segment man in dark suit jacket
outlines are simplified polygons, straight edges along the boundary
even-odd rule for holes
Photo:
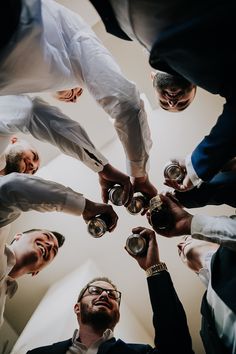
[[[28,351],[28,354],[65,354],[69,348],[74,349],[80,347],[90,348],[92,346],[96,349],[98,354],[103,354],[107,353],[118,354],[146,353],[171,354],[178,352],[184,354],[193,354],[191,339],[188,328],[185,313],[176,293],[165,264],[160,261],[156,239],[154,231],[141,227],[137,227],[132,230],[133,233],[141,233],[146,240],[148,245],[147,253],[143,256],[133,256],[137,261],[142,269],[146,270],[150,298],[153,311],[153,322],[155,330],[155,349],[146,344],[125,343],[120,339],[116,340],[113,335],[113,331],[120,317],[119,306],[120,306],[121,294],[113,283],[107,278],[102,277],[94,279],[87,284],[80,292],[77,302],[74,307],[80,330],[76,330],[72,339]]]
[[[214,217],[199,215],[193,216],[180,207],[178,203],[163,195],[163,199],[168,205],[168,207],[175,221],[175,225],[172,229],[167,231],[159,230],[160,234],[169,237],[183,235],[192,235],[190,236],[185,236],[178,245],[179,256],[184,263],[192,270],[196,273],[206,286],[207,290],[203,296],[201,309],[202,317],[202,324],[200,333],[207,354],[235,354],[236,346],[236,239],[236,220],[235,216],[231,217],[224,216],[220,217]]]
[[[108,31],[122,38],[136,40],[150,52],[149,62],[152,67],[158,70],[188,81],[194,91],[197,85],[214,94],[218,94],[225,98],[226,102],[216,124],[211,131],[198,145],[192,153],[189,159],[187,169],[188,173],[179,188],[185,191],[202,181],[207,182],[211,180],[216,173],[220,171],[224,164],[236,156],[236,118],[236,104],[235,91],[236,71],[234,70],[236,59],[233,36],[236,18],[236,2],[232,0],[223,1],[219,0],[194,1],[184,0],[165,1],[159,0],[126,0],[122,1],[110,0],[90,0],[99,13]],[[174,92],[165,92],[166,101],[173,99]],[[175,90],[177,103],[179,91]]]

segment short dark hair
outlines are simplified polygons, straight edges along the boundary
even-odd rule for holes
[[[109,278],[105,277],[98,277],[94,278],[85,285],[80,292],[77,300],[77,304],[81,300],[85,292],[89,285],[90,285],[96,281],[103,281],[109,283],[116,291],[117,289],[117,287]]]
[[[56,231],[47,230],[52,233],[56,238],[58,242],[59,247],[60,247],[64,244],[65,240],[65,237],[61,234],[58,232]],[[38,232],[45,230],[46,230],[48,229],[29,229],[31,230],[24,231],[23,234],[32,233],[30,232],[40,231]]]

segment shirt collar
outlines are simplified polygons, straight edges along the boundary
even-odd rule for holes
[[[114,336],[113,331],[110,329],[106,329],[103,334],[103,336],[98,339],[94,344],[93,342],[93,346],[97,345],[98,346],[102,343],[110,339]],[[80,342],[79,335],[79,331],[77,328],[74,332],[72,339],[72,345],[79,347],[81,347],[85,348],[85,346]]]

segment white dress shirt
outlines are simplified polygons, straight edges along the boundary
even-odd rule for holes
[[[113,337],[113,333],[111,329],[106,329],[108,330],[104,331],[103,336],[100,338],[88,348],[79,341],[79,331],[76,329],[74,332],[72,339],[72,344],[68,349],[66,352],[66,354],[97,354],[99,347],[101,344],[110,339]]]
[[[48,142],[58,147],[64,153],[81,161],[95,172],[101,171],[108,161],[94,146],[84,129],[78,122],[74,121],[62,113],[58,108],[51,106],[41,99],[37,97],[33,99],[25,95],[12,96],[0,96],[0,171],[5,167],[5,160],[4,149],[9,144],[10,136],[19,132],[33,135],[37,140]]]
[[[191,234],[193,238],[210,242],[216,243],[223,246],[227,247],[233,250],[236,250],[236,215],[229,216],[212,216],[198,215],[194,215],[192,219],[191,226]]]
[[[143,176],[148,167],[149,151],[151,147],[150,131],[147,122],[145,109],[135,85],[124,77],[115,61],[88,25],[75,13],[51,0],[22,0],[22,9],[19,26],[17,31],[4,51],[0,54],[0,95],[6,95],[46,91],[51,92],[56,90],[69,89],[77,86],[86,87],[97,102],[115,121],[115,127],[126,152],[127,160],[127,169],[129,174],[136,177]]]

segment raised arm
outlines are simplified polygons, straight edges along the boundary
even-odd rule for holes
[[[5,136],[5,137],[15,133],[20,132],[34,136],[37,140],[48,142],[57,147],[64,153],[81,161],[90,168],[96,172],[101,171],[108,162],[106,158],[96,149],[83,128],[79,123],[71,119],[61,112],[57,107],[51,106],[40,98],[37,97],[33,99],[24,95],[20,95],[16,96],[4,96],[0,97],[0,135]]]
[[[155,230],[157,233],[167,237],[171,237],[191,234],[193,238],[210,242],[216,243],[223,246],[236,250],[236,217],[220,216],[194,215],[187,212],[179,203],[176,199],[170,196],[161,195],[162,200],[166,204],[171,215],[174,221],[174,227],[171,229],[166,231],[166,230],[157,229]],[[148,220],[151,225],[150,214],[147,214]]]
[[[55,211],[67,213],[78,216],[82,215],[86,223],[91,218],[99,214],[107,214],[111,220],[108,226],[110,232],[114,229],[117,223],[118,217],[110,205],[95,203],[84,198],[81,194],[76,192],[69,188],[57,183],[39,178],[39,177],[24,174],[14,173],[0,177],[0,227],[7,225],[15,220],[22,212],[33,210],[41,212],[50,212]]]
[[[150,297],[153,313],[153,323],[155,331],[155,349],[149,353],[170,354],[177,353],[193,354],[191,339],[187,323],[185,312],[181,303],[175,290],[170,276],[164,263],[160,262],[158,247],[155,234],[152,230],[142,227],[132,228],[132,232],[141,235],[145,238],[148,245],[147,252],[145,255],[137,256],[131,256],[136,259],[140,267],[148,273],[148,277],[147,279]]]

